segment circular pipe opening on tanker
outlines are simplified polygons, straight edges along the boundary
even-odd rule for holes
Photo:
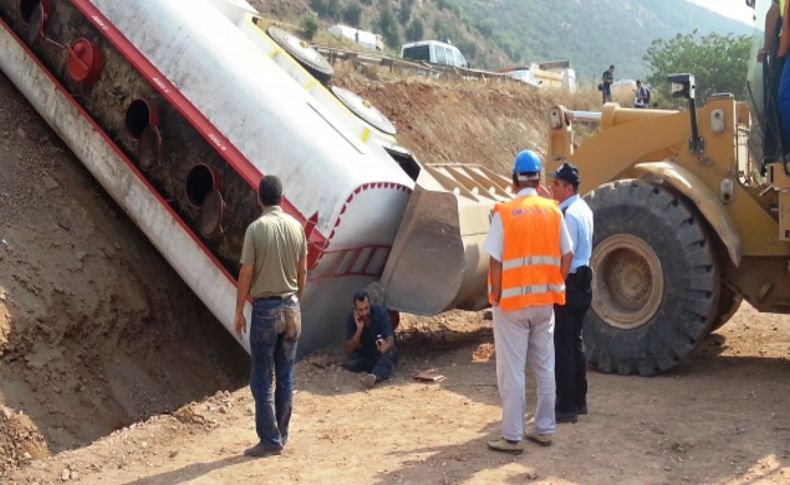
[[[220,191],[222,187],[221,178],[217,170],[205,164],[201,163],[194,166],[189,172],[187,176],[186,187],[186,193],[189,204],[196,208],[202,208],[204,205],[209,194],[214,191]]]
[[[224,235],[224,228],[222,224],[224,213],[226,206],[221,194],[218,190],[213,190],[206,195],[203,206],[201,210],[199,225],[201,233],[206,239],[213,239]]]
[[[140,139],[145,129],[149,126],[158,124],[158,117],[154,106],[149,102],[143,99],[136,99],[130,103],[127,109],[125,119],[125,127],[130,136],[136,139]]]
[[[21,20],[27,25],[26,39],[28,43],[32,43],[44,34],[44,27],[49,17],[51,6],[48,0],[44,1],[36,0],[21,0],[19,6]]]
[[[34,14],[37,9],[42,6],[41,0],[19,0],[19,6],[20,16],[25,24],[30,24],[33,19]]]

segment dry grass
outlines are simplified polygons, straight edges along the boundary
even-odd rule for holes
[[[599,111],[601,107],[601,96],[600,92],[594,89],[577,89],[576,93],[569,93],[559,90],[554,90],[548,91],[555,104],[560,104],[571,110],[594,111]]]

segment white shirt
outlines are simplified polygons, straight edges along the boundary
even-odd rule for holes
[[[560,210],[564,209],[565,222],[573,244],[574,254],[570,269],[570,273],[575,273],[577,268],[581,266],[589,266],[592,246],[593,228],[593,214],[591,210],[584,200],[577,193],[563,201],[560,205]]]
[[[484,243],[483,248],[493,258],[500,262],[503,260],[504,242],[504,232],[502,223],[499,214],[495,213],[492,219],[490,229]],[[561,214],[560,235],[560,244],[561,254],[564,255],[572,252],[574,247],[573,242],[569,233],[563,216]],[[518,192],[517,197],[532,196],[537,196],[537,191],[533,188],[525,188]]]

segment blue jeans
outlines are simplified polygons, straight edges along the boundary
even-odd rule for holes
[[[259,299],[254,301],[250,331],[250,342],[252,362],[250,386],[255,402],[255,411],[256,431],[262,445],[268,448],[277,449],[283,448],[287,442],[289,421],[291,416],[294,378],[294,365],[298,336],[287,336],[285,330],[286,313],[300,317],[298,300],[292,297],[284,301]],[[272,389],[273,375],[276,379],[276,389]]]
[[[783,65],[778,89],[777,103],[782,132],[783,142],[786,146],[790,146],[790,59],[786,58]]]
[[[371,355],[355,352],[347,356],[343,365],[352,372],[366,372],[376,374],[376,382],[386,381],[392,375],[397,358],[397,350],[394,348],[383,354]]]

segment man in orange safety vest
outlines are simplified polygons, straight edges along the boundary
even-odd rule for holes
[[[523,451],[521,440],[525,437],[543,446],[550,446],[556,425],[555,417],[554,322],[554,304],[565,304],[565,281],[573,256],[572,242],[557,202],[539,195],[542,165],[536,153],[525,149],[516,156],[512,175],[513,186],[518,195],[511,201],[494,207],[490,230],[483,247],[490,256],[489,279],[489,301],[493,306],[493,319],[498,387],[503,411],[502,438],[487,442],[491,450],[517,454]],[[535,413],[534,432],[524,434],[526,405],[525,392],[525,363],[530,365],[537,379],[537,404]]]

